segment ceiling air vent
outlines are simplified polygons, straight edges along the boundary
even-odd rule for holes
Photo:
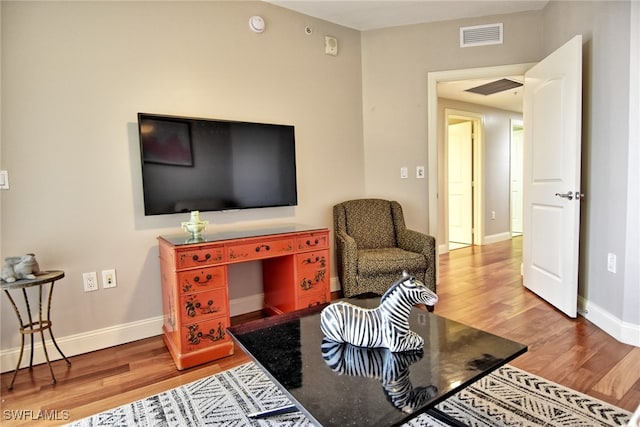
[[[503,44],[503,26],[503,23],[493,24],[465,27],[460,27],[460,47],[470,47],[488,45],[499,44]]]
[[[483,95],[487,96],[492,94],[501,92],[522,86],[523,84],[519,82],[504,78],[499,80],[498,80],[478,86],[465,90],[465,91]]]

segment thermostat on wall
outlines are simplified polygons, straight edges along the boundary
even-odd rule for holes
[[[338,54],[338,42],[337,38],[330,36],[325,36],[325,54],[327,54],[335,56]]]

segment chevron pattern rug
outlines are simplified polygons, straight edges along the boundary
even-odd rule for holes
[[[310,422],[300,411],[259,420],[250,419],[246,414],[284,406],[290,402],[254,363],[248,363],[243,365],[171,390],[71,423],[72,427],[135,426],[258,426],[262,427],[281,426],[311,426]],[[631,417],[629,412],[513,367],[505,365],[439,405],[440,410],[468,426],[476,427],[503,426],[625,426]],[[442,426],[446,425],[424,413],[408,422],[406,426]]]

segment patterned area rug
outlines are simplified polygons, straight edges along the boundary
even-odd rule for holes
[[[171,390],[71,423],[72,427],[105,426],[262,426],[308,426],[313,424],[301,413],[295,412],[259,420],[249,419],[246,414],[284,406],[290,402],[254,363],[248,363],[243,365]],[[506,365],[460,392],[439,405],[440,410],[469,426],[623,426],[628,423],[631,413],[583,394]],[[406,426],[445,426],[441,422],[425,414],[411,420]]]

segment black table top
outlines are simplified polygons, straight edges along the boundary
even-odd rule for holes
[[[361,348],[327,341],[320,329],[320,312],[324,305],[230,327],[229,331],[236,341],[289,396],[299,409],[319,425],[328,426],[369,425],[381,426],[402,424],[513,359],[527,351],[526,346],[416,308],[411,309],[410,328],[425,339],[424,351],[391,353],[388,349]],[[369,308],[377,307],[379,299],[348,299],[351,303]]]

